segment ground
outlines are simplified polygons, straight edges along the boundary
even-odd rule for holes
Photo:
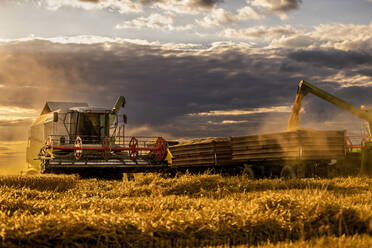
[[[75,176],[0,176],[0,240],[3,247],[35,246],[40,247],[64,246],[81,247],[101,246],[126,247],[174,247],[197,246],[224,247],[231,246],[244,247],[248,245],[267,247],[372,247],[372,179],[364,178],[304,179],[283,180],[277,179],[252,180],[245,177],[223,177],[219,175],[183,175],[173,178],[164,178],[158,174],[137,175],[134,181],[102,181],[94,179],[83,180]]]

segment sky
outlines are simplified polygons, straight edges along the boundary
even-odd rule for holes
[[[128,130],[130,134],[139,135],[163,136],[168,138],[225,137],[285,130],[299,80],[305,80],[357,106],[372,104],[372,0],[156,0],[0,0],[0,167],[23,158],[27,131],[32,122],[39,114],[46,101],[70,101],[87,102],[91,105],[111,107],[119,95],[124,95],[127,100],[125,112],[128,116]],[[300,126],[323,129],[347,129],[350,135],[359,134],[360,121],[352,116],[311,95],[305,97]]]

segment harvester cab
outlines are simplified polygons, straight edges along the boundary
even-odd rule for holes
[[[372,134],[371,130],[372,126],[372,111],[368,111],[368,109],[364,107],[359,108],[313,85],[307,82],[302,80],[298,85],[295,101],[292,107],[292,112],[289,119],[288,124],[288,129],[291,130],[298,128],[300,118],[299,115],[301,108],[303,99],[306,95],[310,93],[346,111],[363,120],[364,122],[362,133],[366,134],[361,138],[361,142],[359,151],[360,154],[361,166],[360,170],[361,174],[368,175],[372,176]],[[352,144],[350,144],[350,139],[345,141],[346,146],[352,147]],[[351,150],[350,148],[345,150]]]
[[[121,177],[123,172],[127,172],[148,166],[154,168],[154,164],[160,166],[166,166],[168,155],[167,143],[162,137],[142,137],[138,138],[125,136],[125,125],[127,121],[126,115],[120,115],[120,110],[124,107],[126,102],[124,97],[120,95],[112,109],[92,107],[85,103],[73,103],[47,102],[41,114],[31,126],[26,154],[29,167],[44,173],[74,173],[96,175],[111,177]],[[150,143],[156,145],[148,147]]]
[[[64,125],[70,127],[65,129],[67,130],[70,142],[75,141],[77,137],[80,137],[83,143],[94,144],[98,144],[102,143],[105,137],[115,137],[115,133],[117,130],[119,122],[119,113],[121,108],[124,108],[125,104],[125,99],[122,95],[117,99],[116,103],[112,109],[101,108],[91,107],[76,107],[70,108],[65,117]],[[123,128],[127,121],[126,116],[124,114],[122,122]],[[62,136],[60,137],[62,145],[65,141],[65,137]],[[58,115],[58,111],[54,113]],[[58,116],[57,119],[58,122]]]

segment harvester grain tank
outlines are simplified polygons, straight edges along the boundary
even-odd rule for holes
[[[160,137],[125,137],[124,131],[127,120],[126,115],[119,115],[120,111],[125,105],[125,99],[122,95],[117,100],[113,108],[104,108],[90,107],[85,103],[73,103],[47,102],[41,114],[32,125],[30,129],[27,150],[27,160],[29,168],[44,173],[78,173],[84,176],[111,177],[121,178],[124,172],[159,170],[168,167],[171,162],[170,156],[166,141]]]

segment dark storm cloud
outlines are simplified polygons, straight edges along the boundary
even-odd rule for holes
[[[283,0],[285,1],[280,1],[281,3],[277,5],[273,5],[272,10],[274,12],[289,12],[287,11],[298,9],[300,5],[302,2],[302,0]]]
[[[210,9],[214,7],[219,3],[223,2],[223,0],[189,0],[186,5],[191,8],[199,9]],[[171,4],[177,3],[179,1],[175,0],[138,0],[139,3],[143,5],[150,5],[158,3]],[[96,4],[102,1],[100,0],[78,0],[81,2],[95,3]]]
[[[223,0],[191,0],[188,5],[191,7],[202,8],[212,8],[216,6],[219,3],[223,2]]]
[[[81,2],[95,3],[99,3],[101,1],[99,0],[77,0]]]
[[[3,43],[0,48],[3,55],[0,59],[0,84],[5,85],[0,90],[3,96],[0,100],[0,105],[39,108],[48,100],[81,101],[96,105],[111,107],[118,96],[123,94],[127,99],[126,111],[129,122],[129,127],[133,129],[144,125],[150,127],[154,136],[158,132],[177,137],[226,136],[244,134],[262,130],[279,131],[285,126],[289,113],[265,114],[264,113],[244,116],[214,116],[208,117],[188,114],[219,110],[248,109],[277,106],[290,106],[295,97],[298,82],[302,79],[306,79],[333,93],[341,89],[339,85],[331,81],[327,84],[319,84],[319,78],[331,77],[338,72],[325,66],[323,62],[315,59],[310,63],[299,63],[301,56],[291,50],[257,50],[230,44],[220,44],[208,49],[192,50],[180,50],[165,46],[143,45],[125,42],[112,42],[89,44],[63,44],[40,40],[24,42]],[[372,103],[368,95],[358,96],[346,91],[340,95],[351,100],[365,100],[365,104]],[[20,138],[19,130],[14,130],[2,138]],[[323,105],[308,104],[310,111],[322,110]],[[221,124],[224,120],[237,122],[231,125]],[[338,59],[334,52],[327,56],[335,56],[331,61]],[[322,120],[323,116],[314,115],[313,122],[317,117]]]
[[[189,0],[187,4],[188,6],[198,8],[211,8],[215,6],[217,6],[215,5],[224,1],[222,0]],[[178,1],[172,0],[139,0],[140,3],[150,5],[148,4],[163,3],[173,3]]]
[[[313,64],[334,68],[339,69],[352,66],[365,65],[372,65],[372,55],[365,52],[353,51],[346,51],[334,49],[328,49],[326,50],[301,50],[293,52],[289,54],[289,58],[293,59],[299,62],[303,62]]]
[[[253,0],[252,3],[253,5],[258,6],[263,8],[268,12],[282,14],[284,14],[292,10],[295,10],[299,8],[302,3],[302,0]]]

